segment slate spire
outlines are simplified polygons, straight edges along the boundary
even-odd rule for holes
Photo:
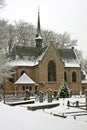
[[[41,33],[40,24],[40,17],[39,6],[38,8],[38,15],[37,28],[37,33],[41,34],[39,33]]]
[[[41,30],[40,21],[40,17],[39,6],[38,8],[38,16],[37,27],[37,31],[35,40],[36,42],[36,46],[38,49],[42,48],[42,43],[43,39],[41,35]]]

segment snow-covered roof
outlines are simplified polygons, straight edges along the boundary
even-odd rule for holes
[[[15,61],[11,61],[6,64],[8,66],[14,67],[17,66],[34,66],[38,64],[39,63],[34,62],[36,61],[28,60],[13,60]]]
[[[32,66],[32,67],[36,65],[38,65],[39,62],[37,61],[41,61],[45,55],[47,51],[48,50],[50,45],[48,47],[44,48],[40,51],[40,53],[39,55],[37,49],[33,48],[34,47],[29,47],[23,49],[22,47],[22,50],[18,47],[17,51],[19,52],[20,49],[20,53],[17,54],[24,53],[21,55],[25,56],[28,56],[30,58],[31,56],[31,59],[29,60],[18,60],[12,61],[8,63],[10,66]],[[66,68],[67,67],[80,67],[80,63],[75,52],[74,48],[64,49],[66,48],[62,49],[56,49],[58,53],[58,54],[63,62],[64,62]],[[28,48],[28,51],[27,49]]]
[[[37,84],[25,73],[14,83],[17,84]]]
[[[35,61],[36,66],[39,62],[40,61],[42,60],[47,50],[47,49],[39,56],[38,57]]]
[[[81,83],[87,84],[87,79],[83,80],[82,79]]]
[[[61,58],[65,65],[65,67],[80,67],[80,63],[77,56],[73,47],[72,48],[66,49],[59,49],[57,50]]]
[[[64,63],[65,67],[80,67],[80,66],[79,62],[75,59],[62,59],[62,60]]]

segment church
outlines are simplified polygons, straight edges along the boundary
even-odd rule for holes
[[[72,92],[72,94],[79,94],[85,90],[87,86],[86,82],[82,82],[81,75],[81,66],[75,51],[74,47],[67,49],[57,49],[55,46],[55,42],[52,40],[49,41],[49,45],[48,46],[44,48],[42,42],[43,44],[43,38],[41,34],[40,17],[39,10],[38,12],[37,31],[36,37],[35,38],[36,46],[27,48],[28,60],[24,59],[25,60],[20,60],[14,57],[15,60],[13,60],[9,61],[8,65],[11,66],[12,70],[11,69],[12,74],[12,77],[7,79],[9,81],[4,84],[4,88],[5,92],[10,93],[15,93],[17,92],[22,93],[27,89],[30,91],[34,92],[37,91],[37,90],[46,92],[49,88],[53,91],[58,91],[62,82],[64,81],[67,83],[69,88]],[[16,55],[19,55],[19,53],[22,53],[23,57],[26,52],[26,48],[24,48],[16,46]],[[12,51],[13,53],[14,55],[14,51]]]

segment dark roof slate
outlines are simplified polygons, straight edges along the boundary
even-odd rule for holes
[[[61,58],[66,59],[77,59],[76,56],[76,55],[73,49],[72,48],[70,49],[57,49],[58,52]]]
[[[39,50],[35,47],[28,47],[20,46],[16,46],[16,55],[18,55],[20,59],[23,59],[24,56],[28,56],[29,58],[27,59],[32,60],[38,61],[36,60],[42,60],[43,55],[45,54],[47,49],[48,49],[48,47],[42,48]],[[70,67],[73,66],[71,67],[76,66],[80,67],[78,66],[80,65],[77,57],[75,53],[74,48],[69,48],[71,49],[57,49],[55,50],[59,53],[58,54],[63,62],[65,63],[65,67],[68,67],[66,66]]]

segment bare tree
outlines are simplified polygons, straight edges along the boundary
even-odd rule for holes
[[[8,51],[8,37],[9,39],[8,35],[9,37],[8,30],[8,22],[4,20],[0,20],[0,82],[1,84],[4,83],[4,78],[6,73],[3,73],[7,71],[8,67],[5,66],[5,65],[9,58],[7,53]]]
[[[85,72],[87,76],[87,57],[85,59],[84,57],[82,61],[81,62],[82,68]]]
[[[53,40],[55,42],[56,48],[60,48],[64,49],[65,48],[69,48],[73,46],[76,46],[77,44],[77,40],[72,40],[70,36],[70,34],[69,34],[66,32],[65,32],[62,34],[53,32],[53,31],[48,30],[44,30],[44,32],[42,29],[43,41],[44,46],[47,46],[48,45],[50,40]]]
[[[6,5],[5,0],[0,0],[0,9],[1,9]]]
[[[14,26],[10,24],[8,27],[8,52],[9,56],[11,56],[11,52],[13,47],[16,43],[16,31]]]
[[[48,30],[42,30],[43,41],[43,45],[46,46],[48,46],[49,42],[54,39],[55,35],[56,34],[52,31]]]
[[[66,32],[62,33],[64,34],[56,34],[56,38],[55,36],[56,42],[56,47],[59,48],[63,48],[61,49],[65,48],[69,48],[73,46],[76,46],[77,44],[77,40],[72,40],[70,36],[71,35]]]
[[[8,45],[8,25],[7,24],[8,22],[4,20],[0,20],[0,50],[2,48],[3,49],[4,48],[5,50],[7,43]]]
[[[21,21],[18,23],[16,23],[16,32],[17,44],[19,44],[25,46],[33,46],[35,43],[35,39],[34,41],[35,37],[35,29],[33,25],[31,24],[26,23],[26,22]]]

